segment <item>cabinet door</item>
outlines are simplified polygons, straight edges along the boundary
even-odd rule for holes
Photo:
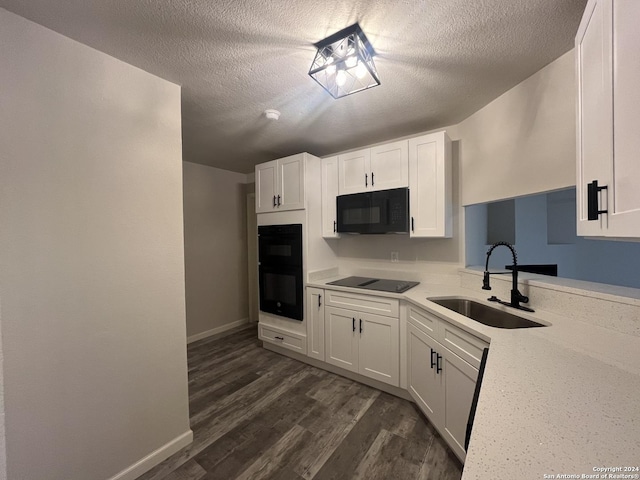
[[[588,221],[587,184],[596,179],[600,185],[611,187],[611,174],[613,139],[613,114],[611,22],[611,0],[591,0],[587,6],[576,36],[575,45],[577,68],[578,100],[577,157],[577,235],[606,235],[609,219],[607,215],[600,215],[598,220]],[[607,190],[598,193],[600,209],[608,209]]]
[[[467,424],[478,375],[478,370],[448,350],[443,348],[439,352],[443,357],[443,361],[441,374],[444,378],[444,414],[442,418],[443,422],[441,432],[445,440],[451,447],[459,458],[464,462],[465,454],[464,445]]]
[[[370,314],[359,313],[357,327],[360,335],[359,356],[359,373],[366,376],[394,386],[399,386],[399,319]]]
[[[610,236],[640,238],[640,193],[637,182],[640,178],[640,120],[638,116],[640,109],[640,58],[639,50],[640,40],[640,30],[637,23],[640,18],[640,1],[631,1],[613,0],[613,104],[613,123],[614,127],[613,144],[612,188],[609,197]]]
[[[272,161],[262,164],[256,165],[255,172],[256,204],[256,213],[261,213],[274,211],[277,207],[277,191],[278,161]]]
[[[356,327],[358,313],[352,311],[330,307],[326,307],[325,312],[325,338],[326,362],[356,373],[358,372],[359,334]]]
[[[305,208],[305,194],[304,187],[305,173],[304,154],[299,154],[278,160],[279,189],[280,201],[278,202],[278,210],[293,210]]]
[[[362,192],[370,188],[370,148],[358,151],[349,153],[338,156],[339,174],[339,195]]]
[[[445,132],[438,132],[409,140],[410,213],[411,217],[410,237],[451,237],[452,232],[451,215],[451,160],[450,155],[451,143]]]
[[[325,359],[325,351],[324,346],[325,338],[324,325],[325,321],[324,314],[324,290],[310,287],[307,290],[307,352],[308,356],[324,361]]]
[[[384,190],[409,186],[408,149],[408,142],[404,140],[374,147],[371,148],[370,157],[370,185],[372,190]]]
[[[338,156],[321,159],[322,174],[321,183],[322,211],[322,234],[323,238],[338,238],[337,227],[337,221],[336,200],[339,190],[338,177]]]
[[[437,349],[441,347],[437,342],[408,322],[407,327],[407,360],[408,364],[407,375],[407,381],[409,393],[423,412],[436,427],[440,428],[443,422],[442,417],[444,406],[443,388],[444,382],[443,375],[439,374],[431,362],[436,360]]]

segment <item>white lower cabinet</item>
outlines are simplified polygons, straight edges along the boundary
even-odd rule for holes
[[[325,335],[325,320],[324,293],[323,289],[308,287],[306,296],[307,316],[307,355],[313,358],[324,361],[325,359],[325,349],[324,345]]]
[[[407,377],[408,391],[419,407],[437,429],[456,455],[463,461],[466,454],[464,447],[467,424],[479,370],[461,358],[425,332],[425,325],[424,321],[416,322],[416,318],[434,319],[438,327],[430,331],[438,337],[448,331],[449,324],[445,321],[413,307],[409,307],[407,329]],[[489,346],[481,340],[473,337],[472,344]]]
[[[331,364],[394,386],[399,386],[399,319],[328,306],[325,311],[325,329],[326,361]]]
[[[258,337],[265,342],[271,343],[298,353],[303,354],[307,354],[307,342],[305,336],[299,333],[290,331],[279,327],[259,323],[258,328]]]
[[[357,313],[348,310],[340,309],[333,307],[327,307],[325,311],[325,328],[326,362],[353,372],[358,372],[358,361],[359,333],[356,332]]]

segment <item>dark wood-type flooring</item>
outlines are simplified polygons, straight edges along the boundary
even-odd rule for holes
[[[263,349],[254,326],[220,339],[205,339],[188,346],[190,409],[191,427],[194,433],[194,442],[142,476],[138,480],[263,479],[283,480],[376,479],[404,479],[457,480],[461,478],[461,465],[426,419],[412,403],[342,377]]]

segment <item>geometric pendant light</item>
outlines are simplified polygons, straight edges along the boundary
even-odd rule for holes
[[[314,60],[308,74],[336,99],[357,92],[380,85],[380,81],[372,58],[376,53],[358,23],[356,23],[314,44],[317,50]]]

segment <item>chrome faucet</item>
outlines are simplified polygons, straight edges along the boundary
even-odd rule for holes
[[[500,246],[504,246],[510,249],[513,257],[512,281],[511,298],[510,302],[503,301],[492,295],[488,300],[500,303],[518,309],[526,311],[533,312],[533,309],[520,305],[520,303],[529,303],[529,298],[521,294],[518,289],[517,255],[515,249],[510,243],[504,242],[497,242],[491,246],[487,252],[486,262],[483,280],[482,290],[491,290],[490,281],[490,273],[498,274],[507,273],[509,272],[488,272],[489,259],[494,249]]]

